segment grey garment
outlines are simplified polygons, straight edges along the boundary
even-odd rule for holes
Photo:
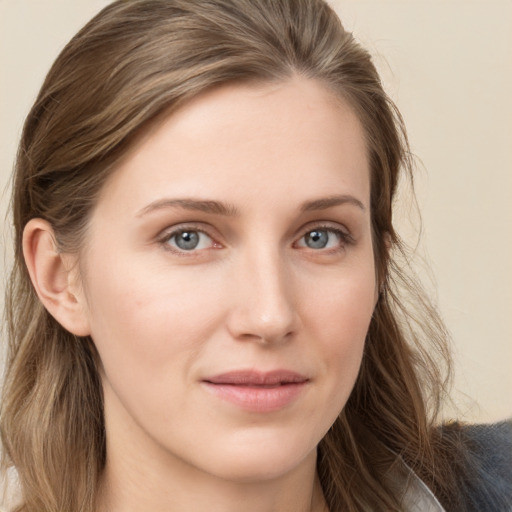
[[[489,425],[473,425],[465,428],[468,449],[467,454],[467,461],[474,470],[471,478],[466,482],[462,491],[465,495],[466,507],[467,512],[479,511],[490,512],[512,512],[512,420]]]
[[[457,448],[452,455],[454,466],[461,470],[458,480],[458,493],[462,497],[461,504],[454,505],[445,509],[427,486],[402,459],[398,457],[397,464],[390,475],[392,486],[402,495],[401,508],[404,512],[512,512],[512,420],[495,424],[463,426],[456,424],[447,425],[440,428],[442,435],[457,440]]]

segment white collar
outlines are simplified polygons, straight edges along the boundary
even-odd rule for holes
[[[429,488],[399,456],[395,467],[394,465],[393,471],[390,477],[393,484],[402,495],[401,505],[402,505],[404,512],[447,512]]]

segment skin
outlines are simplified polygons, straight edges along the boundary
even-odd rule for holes
[[[314,81],[296,77],[278,85],[226,85],[199,96],[150,129],[137,142],[106,183],[91,218],[86,242],[77,266],[70,255],[59,254],[53,246],[51,228],[39,218],[30,222],[25,231],[24,250],[37,292],[51,313],[71,332],[91,335],[101,357],[108,456],[97,509],[124,512],[151,510],[294,512],[327,510],[316,476],[316,447],[346,403],[360,368],[365,337],[377,297],[371,233],[369,169],[362,127],[350,107]],[[214,375],[238,369],[264,371],[287,369],[308,377],[298,396],[285,406],[266,412],[246,410],[211,393],[202,380]],[[176,233],[181,227],[199,236],[199,244],[194,250],[180,250]],[[226,213],[190,209],[190,198],[230,205]],[[311,247],[312,234],[317,229],[328,245]],[[304,203],[335,197],[336,201],[312,204],[306,212],[300,208]]]

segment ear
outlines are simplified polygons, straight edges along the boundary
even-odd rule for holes
[[[389,231],[386,231],[383,236],[383,237],[387,252],[389,253],[392,247],[393,242],[391,234]]]
[[[78,336],[86,336],[90,334],[85,298],[81,289],[76,258],[59,252],[52,227],[47,221],[36,218],[29,221],[25,227],[23,234],[23,253],[32,283],[39,298],[47,310],[65,329]]]

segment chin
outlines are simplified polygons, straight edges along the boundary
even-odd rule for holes
[[[308,459],[316,460],[316,444],[304,443],[290,435],[286,437],[282,434],[272,439],[264,436],[255,436],[250,442],[242,440],[234,440],[230,443],[218,445],[214,453],[210,453],[211,468],[210,472],[214,473],[220,478],[234,482],[245,483],[277,479],[291,473],[303,464]],[[207,463],[207,457],[202,461]]]

